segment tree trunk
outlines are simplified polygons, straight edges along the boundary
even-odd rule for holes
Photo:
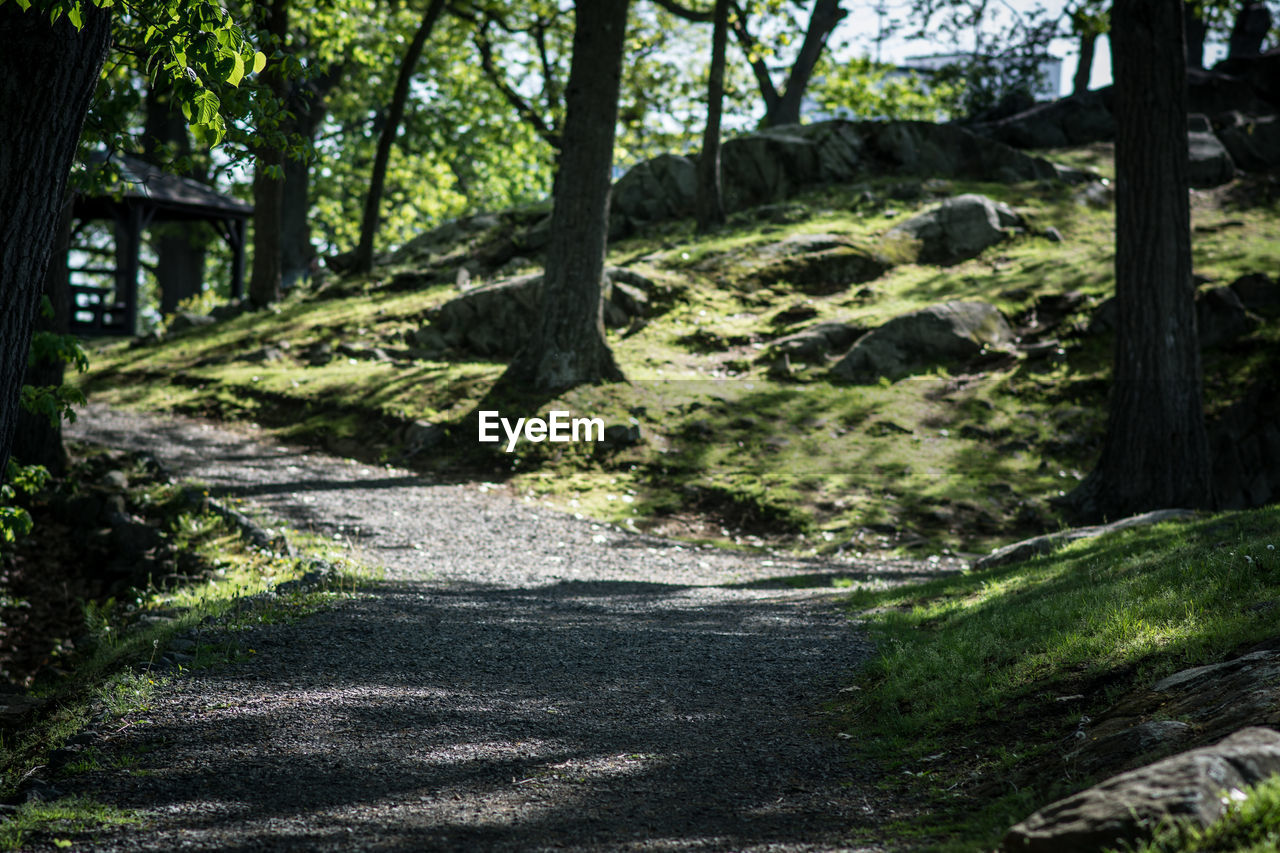
[[[1207,34],[1207,25],[1195,8],[1195,4],[1191,2],[1184,2],[1183,8],[1186,66],[1191,69],[1203,69],[1204,44]],[[1116,51],[1114,37],[1112,43],[1113,58]],[[1114,19],[1111,26],[1114,34]]]
[[[284,183],[281,218],[282,287],[287,289],[309,278],[316,255],[311,236],[309,188],[311,161],[291,158],[284,164]],[[346,68],[340,63],[335,63],[324,74],[306,83],[295,86],[289,98],[289,110],[293,117],[291,123],[294,131],[311,144],[327,112],[326,98],[342,78]]]
[[[64,335],[69,333],[70,300],[68,260],[73,219],[73,196],[68,194],[60,215],[50,258],[43,281],[43,296],[49,299],[52,316],[38,310],[33,323],[34,330]],[[51,423],[48,417],[20,409],[12,450],[13,457],[22,463],[40,465],[56,476],[64,475],[67,465],[67,456],[63,442],[61,420]],[[65,365],[62,359],[29,360],[24,384],[34,387],[57,387],[64,383]]]
[[[1113,10],[1116,137],[1116,292],[1118,312],[1114,373],[1107,430],[1099,465],[1066,501],[1090,517],[1117,518],[1157,508],[1210,506],[1212,502],[1208,447],[1203,417],[1201,370],[1191,270],[1186,113],[1186,73],[1180,0],[1119,0]]]
[[[1080,48],[1078,65],[1073,80],[1073,87],[1072,94],[1076,96],[1084,94],[1088,91],[1094,62],[1098,34],[1091,31],[1084,31],[1080,37]]]
[[[48,15],[20,10],[15,2],[0,6],[0,143],[0,283],[5,308],[0,313],[0,478],[6,470],[19,409],[20,391],[26,371],[34,312],[50,258],[80,131],[106,55],[110,32],[110,12],[88,3],[81,5],[83,28],[77,31],[65,17],[50,26]]]
[[[351,269],[357,273],[368,273],[372,267],[374,239],[379,225],[381,200],[392,146],[400,128],[408,98],[411,80],[425,45],[445,4],[444,0],[431,0],[424,14],[420,25],[401,62],[392,99],[389,106],[387,119],[381,130],[362,217],[360,238]]]
[[[602,282],[607,241],[609,197],[628,0],[579,0],[575,7],[575,27],[572,63],[567,87],[563,147],[558,161],[540,321],[531,342],[518,354],[501,381],[525,385],[538,392],[559,392],[580,384],[624,378],[605,340],[602,316]]]
[[[151,242],[157,258],[155,273],[160,292],[162,315],[173,314],[181,301],[202,292],[205,261],[205,230],[188,223],[166,223],[151,228]],[[171,99],[153,84],[147,94],[143,149],[146,160],[163,167],[169,158],[166,147],[179,156],[190,155],[191,149],[186,123],[180,113],[173,109]],[[197,170],[188,170],[184,176],[198,180],[206,178]]]
[[[254,253],[249,289],[249,301],[257,307],[263,307],[279,300],[282,280],[282,214],[284,203],[284,152],[275,143],[258,148],[253,185],[254,205]],[[277,45],[283,48],[288,32],[288,0],[274,0],[266,12],[266,31],[274,38]],[[282,102],[286,96],[284,73],[280,63],[269,63],[262,76],[263,84]]]
[[[814,7],[804,41],[790,72],[787,83],[781,97],[766,115],[764,123],[768,126],[776,126],[799,123],[801,119],[801,109],[803,97],[830,34],[848,12],[840,7],[840,0],[818,0]]]
[[[726,218],[723,201],[720,159],[720,143],[726,57],[728,18],[728,0],[715,0],[711,64],[709,69],[707,120],[704,132],[702,149],[698,162],[698,181],[696,199],[696,215],[698,232],[705,233],[725,223]]]

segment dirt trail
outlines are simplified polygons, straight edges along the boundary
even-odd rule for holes
[[[144,719],[107,742],[103,767],[117,760],[127,769],[90,772],[67,783],[76,790],[147,816],[142,827],[106,831],[94,845],[100,850],[552,850],[864,850],[848,840],[890,816],[819,710],[867,657],[868,646],[831,597],[830,577],[864,575],[903,580],[926,572],[919,564],[834,564],[705,550],[628,533],[532,506],[472,485],[435,485],[410,472],[376,468],[281,446],[245,431],[90,407],[71,430],[71,438],[147,450],[179,476],[206,481],[217,495],[239,498],[296,528],[310,528],[352,541],[364,560],[387,567],[387,580],[368,594],[296,623],[253,629],[251,661],[185,676],[162,692]],[[786,581],[799,575],[812,582],[802,589]]]

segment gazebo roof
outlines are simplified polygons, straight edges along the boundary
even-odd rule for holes
[[[154,220],[246,219],[254,215],[252,205],[218,193],[206,184],[166,172],[159,167],[131,155],[117,154],[110,157],[120,176],[120,182],[108,192],[95,196],[82,196],[77,204],[77,215],[93,217],[110,215],[119,204],[141,205],[152,209]],[[91,160],[91,166],[103,163],[108,158],[100,156]]]

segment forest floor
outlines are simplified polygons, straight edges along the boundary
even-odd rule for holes
[[[646,849],[821,850],[880,849],[880,825],[908,816],[876,790],[873,769],[851,764],[847,732],[821,711],[868,658],[870,646],[833,596],[850,581],[874,579],[894,583],[936,576],[960,567],[935,563],[830,561],[706,548],[649,537],[522,503],[483,485],[437,485],[415,474],[284,447],[240,429],[91,407],[70,431],[79,440],[148,451],[176,476],[208,483],[211,493],[299,529],[349,545],[355,559],[383,568],[382,580],[306,619],[251,627],[239,642],[250,650],[244,662],[183,674],[156,691],[145,710],[126,715],[83,770],[58,783],[61,790],[137,815],[140,823],[98,827],[74,842],[101,850],[234,849]]]

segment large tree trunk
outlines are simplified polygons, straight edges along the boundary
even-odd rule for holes
[[[831,33],[848,12],[840,7],[841,0],[818,0],[814,7],[804,41],[789,74],[785,89],[780,98],[766,115],[764,123],[769,126],[796,124],[800,123],[802,100],[814,70]]]
[[[48,15],[22,11],[14,2],[0,6],[0,149],[0,294],[5,308],[0,313],[0,478],[6,470],[19,408],[20,391],[26,372],[33,317],[49,262],[80,131],[106,55],[110,32],[110,12],[90,4],[82,4],[83,28],[77,31],[65,17],[50,26]]]
[[[249,300],[258,308],[279,300],[282,280],[282,214],[284,203],[284,153],[277,145],[269,144],[258,149],[253,185],[254,205],[254,254],[249,289]],[[288,32],[288,0],[273,0],[265,15],[265,29],[276,41],[283,48]],[[263,83],[282,103],[286,95],[284,73],[280,62],[269,63],[262,76]]]
[[[192,223],[165,223],[151,228],[151,242],[157,258],[155,272],[160,291],[162,315],[173,314],[181,301],[202,292],[205,261],[206,229]],[[165,166],[170,152],[179,156],[191,154],[191,147],[186,123],[181,114],[174,109],[170,98],[153,84],[147,93],[143,149],[144,156],[155,165]],[[186,177],[202,181],[206,176],[195,169],[185,172]]]
[[[1088,92],[1096,50],[1097,33],[1090,31],[1084,31],[1080,37],[1080,48],[1078,65],[1073,80],[1073,95],[1081,95]]]
[[[720,158],[720,144],[726,58],[728,19],[728,0],[715,0],[711,63],[709,72],[707,120],[704,132],[702,149],[698,162],[698,181],[696,199],[696,215],[698,231],[705,233],[723,224],[726,219],[723,201]]]
[[[602,282],[608,231],[609,195],[628,0],[579,0],[575,7],[575,28],[572,63],[567,87],[563,146],[558,162],[540,322],[530,343],[518,354],[503,378],[503,383],[523,384],[541,392],[558,392],[580,384],[624,378],[605,340],[602,316]]]
[[[1118,0],[1113,11],[1116,137],[1116,290],[1118,313],[1114,373],[1107,432],[1098,466],[1067,501],[1088,516],[1116,518],[1156,508],[1209,506],[1212,502],[1208,447],[1203,417],[1201,369],[1191,273],[1186,112],[1186,73],[1180,0]]]
[[[68,194],[61,211],[53,245],[43,282],[42,293],[52,309],[51,315],[38,311],[33,323],[34,330],[64,335],[69,333],[70,300],[68,258],[73,220],[73,196]],[[61,418],[52,423],[47,416],[20,409],[12,449],[12,456],[21,463],[42,465],[55,476],[61,476],[66,470],[67,456],[63,441]],[[65,364],[61,359],[42,358],[29,361],[24,384],[34,387],[56,387],[64,384]]]
[[[420,25],[401,62],[392,99],[389,105],[387,117],[380,134],[363,213],[359,243],[352,264],[352,271],[359,273],[369,272],[372,267],[374,240],[380,220],[380,207],[391,150],[403,119],[412,77],[425,45],[445,5],[444,0],[433,0],[425,11]]]

